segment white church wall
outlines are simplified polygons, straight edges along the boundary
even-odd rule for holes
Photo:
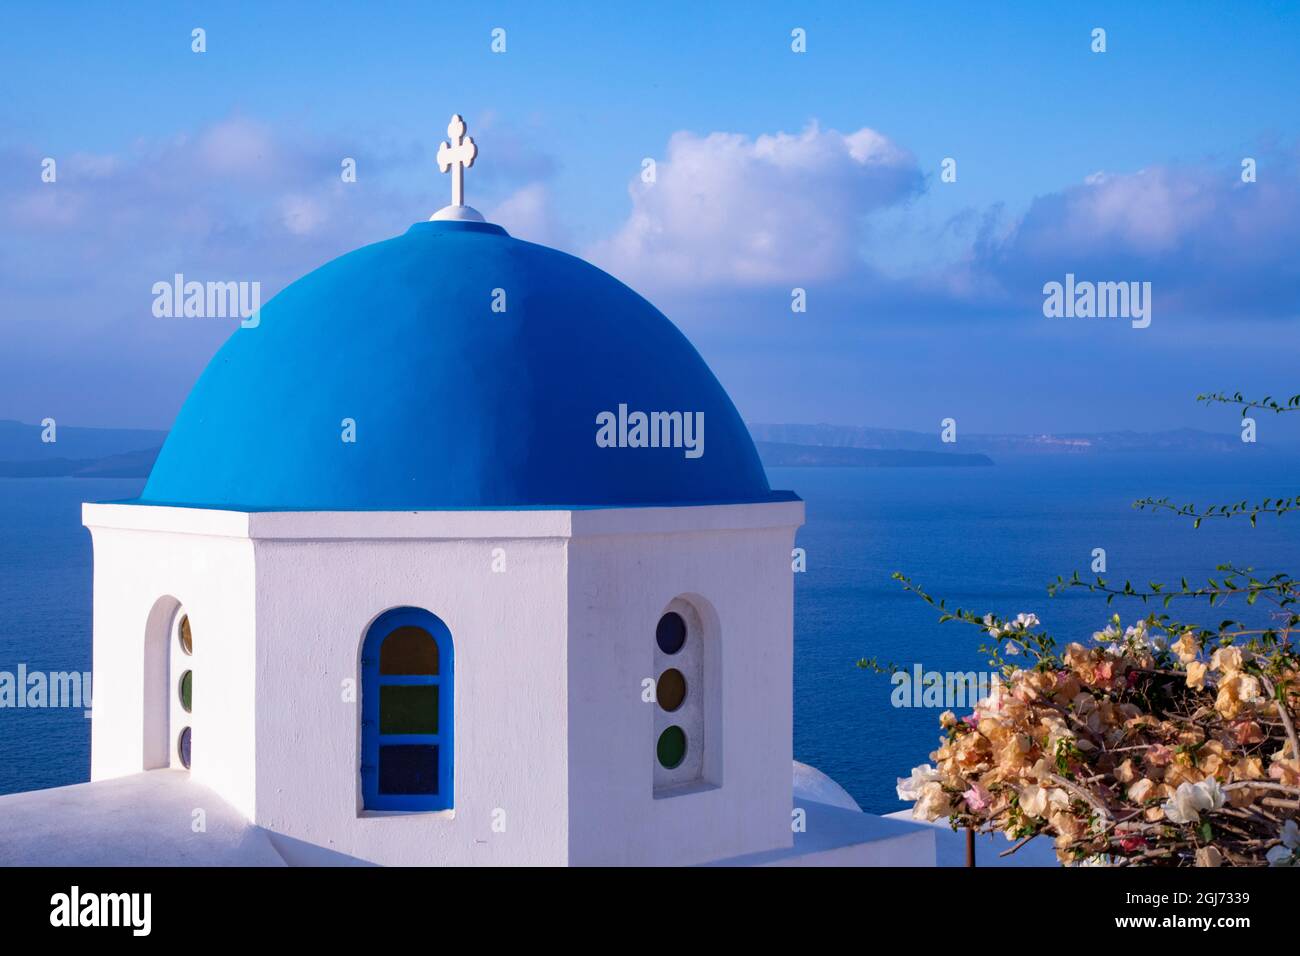
[[[95,684],[92,774],[96,780],[156,766],[161,701],[144,674],[152,666],[171,691],[171,674],[145,651],[148,624],[170,629],[179,608],[190,615],[194,630],[194,775],[288,847],[387,864],[692,863],[791,845],[792,585],[789,554],[804,506],[793,504],[557,511],[394,513],[242,513],[120,505],[86,505],[85,517],[95,541]],[[448,624],[455,649],[455,802],[452,811],[366,813],[360,795],[360,648],[370,622],[398,605],[424,608]],[[698,780],[682,789],[654,788],[654,704],[642,701],[642,680],[655,678],[655,625],[672,603],[686,601],[710,633],[702,662],[707,696],[691,734],[708,740]]]
[[[789,557],[795,531],[804,518],[802,502],[773,504],[577,513],[569,557],[571,628],[569,657],[570,711],[570,862],[577,864],[620,865],[688,864],[791,845],[792,675],[793,584]],[[702,783],[667,792],[655,789],[657,706],[643,695],[643,681],[657,678],[655,628],[662,613],[684,598],[715,619],[717,661],[706,660],[706,669],[720,679],[720,710],[709,724],[709,699],[705,700],[705,763],[720,753],[721,767],[706,771]]]
[[[281,835],[364,860],[387,864],[562,864],[567,862],[567,623],[565,561],[568,515],[557,512],[255,515],[259,626],[258,793],[256,822]],[[454,809],[446,811],[403,813],[363,811],[360,787],[360,647],[370,623],[384,611],[397,606],[423,607],[447,623],[454,645]]]
[[[146,508],[123,505],[85,505],[82,520],[91,529],[94,551],[92,781],[171,765],[178,729],[171,718],[175,687],[169,659],[175,616],[182,608],[190,617],[193,631],[194,709],[190,716],[193,738],[191,774],[251,818],[254,800],[253,546],[246,538],[246,516],[220,512],[197,513],[190,509]]]

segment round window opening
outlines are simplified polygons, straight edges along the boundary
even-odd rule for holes
[[[186,655],[192,655],[192,633],[188,615],[183,615],[180,621],[178,630],[180,646]]]
[[[180,761],[185,769],[190,769],[191,757],[191,728],[185,727],[181,733],[178,742],[178,753]]]
[[[685,620],[676,612],[669,611],[662,616],[657,626],[656,633],[656,639],[658,646],[663,653],[670,655],[675,654],[680,651],[685,642],[687,634]]]
[[[675,668],[670,668],[659,677],[656,688],[656,700],[665,711],[672,712],[677,710],[683,703],[687,690],[686,682],[683,674]]]
[[[674,725],[669,727],[660,735],[657,745],[657,757],[661,765],[666,769],[674,769],[682,763],[686,755],[687,741],[685,733],[681,727]]]
[[[179,695],[181,704],[186,713],[190,713],[192,709],[192,671],[187,670],[182,675],[179,686]]]

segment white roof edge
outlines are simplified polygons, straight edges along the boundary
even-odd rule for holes
[[[82,524],[89,529],[101,528],[188,533],[224,537],[248,537],[250,514],[245,512],[177,507],[149,506],[126,503],[95,503],[87,502],[82,504]]]
[[[207,536],[278,540],[563,538],[616,534],[679,533],[797,527],[805,520],[802,500],[743,504],[555,510],[397,511],[249,512],[124,503],[83,504],[82,524],[90,528],[194,534]]]
[[[634,533],[682,533],[708,531],[752,530],[784,527],[794,528],[804,524],[804,503],[800,500],[736,504],[595,509],[572,512],[574,536],[586,536]]]

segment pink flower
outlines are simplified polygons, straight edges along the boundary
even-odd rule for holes
[[[991,795],[988,790],[976,783],[963,794],[963,798],[970,810],[974,812],[980,812],[987,809],[991,804]]]
[[[961,721],[973,728],[978,728],[979,717],[974,713],[962,716]]]

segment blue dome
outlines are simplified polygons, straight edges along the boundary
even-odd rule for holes
[[[473,221],[417,222],[405,234],[346,254],[291,284],[262,308],[260,325],[238,329],[209,363],[180,412],[140,499],[143,503],[253,510],[404,510],[595,507],[766,501],[793,496],[771,492],[748,430],[720,384],[682,333],[649,303],[612,277],[578,258],[510,237],[500,227]],[[703,454],[690,458],[685,447],[637,447],[636,412],[703,413]],[[622,407],[632,435],[620,448],[597,443],[598,416]],[[355,421],[355,442],[342,441],[344,419]],[[494,290],[504,290],[506,310],[493,311]]]

